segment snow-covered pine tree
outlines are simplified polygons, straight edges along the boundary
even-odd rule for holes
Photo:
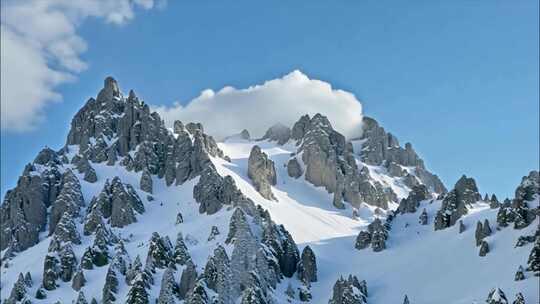
[[[75,304],[88,304],[87,300],[86,299],[85,295],[83,291],[79,291],[77,298],[74,303]]]
[[[56,255],[47,254],[45,257],[44,262],[43,280],[42,283],[43,288],[47,290],[54,290],[57,286],[56,281],[58,277],[58,266],[59,262]]]
[[[152,263],[152,267],[163,269],[167,267],[172,258],[171,259],[172,254],[168,245],[166,241],[162,238],[160,236],[157,232],[153,232],[151,238],[149,242],[148,252],[147,257],[146,264]]]
[[[371,245],[374,252],[379,252],[385,249],[386,248],[386,244],[385,242],[388,236],[388,232],[384,226],[381,222],[379,218],[376,218],[372,223],[368,225],[368,229],[371,235]]]
[[[403,304],[410,304],[409,300],[407,295],[405,295],[404,299]],[[487,193],[486,196],[487,198]]]
[[[73,275],[75,271],[76,265],[76,258],[72,248],[71,244],[66,244],[59,253],[59,258],[60,262],[59,269],[59,274],[58,272],[59,277],[62,281],[67,282],[71,281]]]
[[[425,207],[419,217],[419,223],[422,225],[427,225],[428,223],[428,215],[426,210]]]
[[[516,270],[515,279],[513,280],[517,281],[520,281],[525,279],[524,270],[522,266],[520,265],[518,268],[517,272]]]
[[[261,290],[258,288],[251,286],[250,286],[243,291],[242,295],[241,304],[265,304],[267,303],[263,294]]]
[[[367,248],[371,242],[371,235],[369,232],[365,231],[360,231],[356,239],[355,246],[355,248],[359,250]]]
[[[475,232],[475,236],[476,246],[480,246],[484,237],[483,232],[483,226],[481,222],[479,221],[478,220]]]
[[[173,252],[173,259],[175,263],[181,265],[185,265],[187,261],[191,259],[188,249],[184,241],[182,233],[180,233],[182,232],[178,233],[176,241]]]
[[[110,265],[107,271],[106,277],[105,278],[105,282],[102,291],[102,298],[103,304],[110,304],[115,302],[116,300],[116,294],[118,287],[119,282],[117,276],[116,270]]]
[[[486,302],[489,304],[509,304],[505,294],[504,293],[500,288],[493,288],[489,293]]]
[[[527,265],[527,269],[528,271],[532,271],[535,276],[540,276],[540,237],[537,236],[533,247],[529,255]]]
[[[216,236],[220,234],[219,230],[217,226],[212,226],[211,229],[211,231],[207,240],[208,241],[210,241],[215,240]]]
[[[20,273],[17,280],[14,285],[12,289],[9,297],[6,301],[6,303],[12,303],[14,304],[18,302],[23,300],[27,295],[27,291],[28,285],[25,281],[24,277],[22,273]]]
[[[499,227],[507,227],[508,225],[508,207],[506,204],[502,204],[499,208],[497,215],[497,223]]]
[[[143,277],[143,273],[139,273],[135,278],[131,287],[128,292],[125,304],[149,304],[149,299],[148,294],[146,290],[146,285],[145,281]]]
[[[526,304],[523,294],[520,292],[519,291],[516,295],[516,297],[512,304]]]

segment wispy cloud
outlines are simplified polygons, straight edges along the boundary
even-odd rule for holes
[[[361,131],[362,111],[361,104],[354,95],[346,91],[333,89],[329,83],[323,81],[311,79],[298,70],[290,73],[280,78],[268,81],[261,85],[253,86],[246,89],[237,89],[230,87],[226,87],[217,92],[208,89],[203,91],[200,96],[192,100],[184,106],[177,104],[173,107],[159,106],[152,107],[165,119],[166,124],[172,126],[174,120],[202,122],[209,133],[220,138],[237,133],[246,127],[252,135],[261,136],[271,126],[278,122],[290,126],[302,115],[320,113],[327,116],[335,128],[346,136],[350,137],[359,136]]]
[[[80,57],[87,47],[86,42],[77,33],[78,27],[89,17],[99,18],[110,24],[122,24],[134,19],[136,7],[144,9],[161,8],[167,3],[163,0],[106,0],[84,1],[60,0],[3,0],[1,4],[1,117],[3,130],[20,132],[34,129],[44,118],[44,107],[49,103],[61,101],[62,97],[55,89],[60,84],[75,80],[77,74],[87,69],[87,65]]]

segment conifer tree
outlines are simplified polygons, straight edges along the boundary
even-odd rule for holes
[[[535,242],[528,259],[527,268],[528,271],[532,271],[535,276],[540,276],[540,237],[536,237],[536,238]]]
[[[524,270],[522,266],[520,265],[518,268],[518,269],[515,275],[515,281],[520,281],[525,279]]]
[[[136,276],[132,285],[128,293],[126,301],[126,304],[148,304],[149,302],[148,294],[146,290],[143,275],[141,272],[140,274]]]
[[[183,265],[185,265],[187,261],[191,259],[188,249],[185,243],[181,231],[179,234],[178,232],[176,243],[174,247],[173,254],[173,258],[176,264]]]
[[[516,295],[516,297],[512,304],[524,304],[526,303],[523,295],[521,292],[518,292]]]

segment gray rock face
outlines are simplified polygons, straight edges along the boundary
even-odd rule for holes
[[[401,213],[415,213],[421,201],[428,199],[431,197],[426,186],[424,185],[417,185],[419,186],[414,186],[406,199],[402,199],[397,210]]]
[[[294,157],[289,160],[287,164],[287,171],[289,176],[294,178],[298,178],[303,174],[303,170],[301,166],[296,157]]]
[[[349,202],[353,207],[359,207],[362,202],[386,209],[390,201],[397,201],[397,197],[390,187],[385,187],[371,177],[367,168],[358,169],[354,158],[352,144],[346,142],[344,136],[334,130],[326,117],[318,114],[311,118],[307,115],[301,117],[292,129],[291,138],[295,139],[299,146],[297,154],[302,155],[302,160],[305,165],[305,179],[317,187],[322,186],[330,193],[334,194],[333,205],[338,208],[344,208],[343,201]],[[292,158],[288,164],[288,172],[290,176],[295,177],[299,176],[303,173],[296,159]]]
[[[152,178],[148,171],[146,170],[144,170],[141,176],[140,185],[141,190],[151,194],[153,193],[153,183]]]
[[[521,182],[516,189],[514,199],[510,202],[503,203],[500,207],[497,219],[499,226],[505,227],[510,223],[514,223],[514,229],[522,229],[530,225],[535,220],[536,215],[532,205],[531,207],[531,201],[540,195],[540,177],[538,171],[531,171],[528,175],[523,177]],[[538,207],[536,210],[540,210]]]
[[[240,138],[246,140],[250,141],[249,140],[251,139],[250,132],[249,134],[248,130],[244,129],[240,132]]]
[[[276,141],[279,145],[282,145],[288,142],[291,137],[291,131],[288,127],[278,123],[269,128],[266,132],[262,138],[262,140]]]
[[[76,291],[78,291],[86,284],[86,280],[84,276],[84,274],[82,270],[80,270],[76,272],[73,278],[72,284],[72,288]]]
[[[189,260],[186,265],[186,267],[183,271],[180,279],[179,290],[179,295],[180,299],[185,299],[188,292],[192,290],[194,288],[197,278],[197,271],[195,266],[191,260]]]
[[[3,250],[9,246],[12,251],[20,251],[24,250],[38,242],[38,236],[39,232],[44,230],[47,219],[47,209],[56,199],[62,188],[62,175],[58,168],[62,164],[59,159],[57,153],[49,149],[44,149],[38,156],[35,163],[39,166],[39,170],[33,163],[26,166],[22,175],[19,179],[15,188],[7,191],[5,196],[4,201],[0,207],[0,250]]]
[[[57,224],[64,213],[67,212],[72,217],[78,217],[80,208],[84,205],[84,201],[81,190],[81,187],[77,177],[73,174],[71,170],[69,170],[63,175],[62,182],[62,187],[58,196],[52,205],[49,220],[49,234],[53,233]]]
[[[90,210],[94,208],[98,208],[100,213],[106,219],[108,219],[112,227],[123,227],[136,221],[135,213],[141,214],[145,212],[142,202],[131,185],[122,183],[118,177],[115,177],[111,182],[107,181],[105,184],[103,189],[99,195],[93,199],[90,205]]]
[[[128,170],[142,171],[147,170],[149,174],[156,175],[160,178],[165,177],[167,185],[171,185],[175,180],[177,185],[198,175],[209,162],[209,156],[226,158],[212,137],[205,134],[202,125],[198,123],[189,123],[185,126],[179,121],[175,122],[173,135],[166,129],[159,115],[155,112],[151,113],[148,105],[143,102],[131,91],[127,98],[122,96],[114,79],[108,78],[105,82],[105,86],[98,95],[97,100],[90,99],[82,109],[73,118],[66,145],[78,145],[80,154],[85,158],[96,163],[106,162],[112,166],[119,158],[121,164]],[[94,170],[85,168],[85,180],[92,182],[96,179]],[[133,158],[127,153],[135,151]]]
[[[317,282],[317,267],[315,254],[309,246],[306,246],[303,250],[301,256],[300,262],[297,268],[298,270],[298,276],[301,281],[308,286],[309,286],[311,282]]]
[[[397,138],[390,133],[387,133],[383,127],[379,126],[378,122],[372,118],[363,117],[363,133],[361,139],[363,140],[361,157],[363,162],[372,165],[381,165],[385,164],[392,176],[404,176],[399,166],[414,167],[416,175],[420,180],[429,190],[438,194],[446,192],[446,189],[438,177],[426,170],[423,160],[417,154],[410,143],[406,143],[404,148],[401,147]]]
[[[274,163],[260,148],[259,146],[255,145],[252,149],[248,161],[248,176],[252,181],[257,191],[266,199],[275,200],[275,198],[271,190],[271,186],[276,184],[277,181]]]
[[[484,240],[482,240],[480,245],[479,256],[483,257],[487,255],[488,252],[489,254],[489,247],[488,243]]]
[[[465,225],[464,225],[462,220],[460,220],[459,223],[459,233],[463,233],[466,229]]]
[[[454,225],[457,221],[460,218],[468,212],[468,206],[481,199],[481,195],[479,193],[474,180],[463,175],[458,181],[453,189],[444,197],[441,208],[437,213],[435,221],[435,230],[440,230]]]
[[[213,214],[221,209],[225,205],[230,205],[235,206],[247,203],[249,199],[244,196],[237,187],[231,176],[222,177],[217,172],[213,166],[210,166],[202,172],[199,182],[195,186],[193,190],[194,199],[200,204],[199,211],[201,213]]]
[[[305,179],[317,187],[322,186],[330,193],[334,193],[334,205],[339,208],[343,208],[342,199],[348,201],[355,206],[359,206],[360,202],[360,184],[357,173],[357,169],[355,161],[352,155],[352,146],[346,144],[344,136],[334,130],[327,118],[317,113],[312,119],[306,115],[301,117],[299,121],[295,123],[292,132],[292,138],[296,140],[299,145],[297,153],[302,155],[302,159],[305,166]],[[293,167],[287,169],[290,175],[297,176],[300,172],[299,167],[297,162],[293,161],[288,164]]]

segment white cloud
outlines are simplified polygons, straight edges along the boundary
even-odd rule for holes
[[[318,80],[310,79],[300,71],[296,70],[281,78],[268,81],[261,85],[253,86],[246,89],[237,89],[230,87],[225,87],[216,93],[209,89],[205,90],[197,97],[184,106],[177,103],[173,107],[159,106],[152,107],[165,119],[167,126],[172,126],[174,120],[201,122],[208,133],[220,138],[237,133],[246,127],[253,137],[261,137],[268,128],[278,122],[291,127],[303,115],[320,113],[328,117],[335,129],[349,137],[359,136],[361,131],[362,109],[361,104],[354,95],[346,91],[333,89],[329,83]]]
[[[2,129],[10,131],[26,131],[34,129],[44,118],[44,108],[48,103],[61,101],[61,96],[54,90],[58,85],[75,79],[76,74],[85,70],[88,65],[79,57],[87,49],[86,42],[77,34],[77,28],[89,17],[99,18],[113,24],[122,24],[134,18],[134,10],[138,7],[149,10],[154,7],[163,8],[165,0],[104,0],[84,1],[62,0],[1,0],[1,7],[1,115]]]

